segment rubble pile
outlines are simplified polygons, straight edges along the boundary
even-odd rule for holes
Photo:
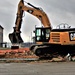
[[[0,50],[0,58],[33,58],[36,57],[34,58],[38,57],[34,54],[33,55],[33,51],[32,53],[28,48],[22,48],[20,49],[8,50]]]
[[[30,51],[26,51],[22,52],[18,52],[14,53],[14,52],[7,53],[5,54],[5,58],[29,58],[36,57],[36,55],[35,55]]]
[[[44,60],[41,61],[41,58],[35,55],[34,53],[29,50],[29,48],[19,48],[21,49],[17,49],[11,50],[12,49],[8,50],[0,50],[0,59],[5,59],[3,58],[7,59],[10,58],[8,59],[17,58],[25,58],[29,59],[27,58],[32,59],[33,58],[38,59],[39,58],[39,62],[44,62],[42,61],[46,62],[44,61],[49,62],[54,62],[67,61],[72,61],[70,60],[75,61],[75,56],[71,58],[70,55],[65,56],[64,58],[61,56],[50,58],[47,59],[43,58]]]

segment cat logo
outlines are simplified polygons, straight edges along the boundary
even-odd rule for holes
[[[70,35],[70,39],[71,41],[75,41],[75,32],[71,32]]]

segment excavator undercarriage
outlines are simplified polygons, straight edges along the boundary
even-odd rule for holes
[[[63,57],[67,55],[68,53],[72,56],[75,56],[75,45],[66,45],[52,44],[40,44],[42,45],[38,45],[34,46],[34,45],[30,47],[31,51],[35,52],[33,53],[40,57],[41,56],[47,56],[47,55],[55,57],[53,56],[59,56],[59,55]]]

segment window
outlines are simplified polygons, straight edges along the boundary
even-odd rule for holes
[[[36,36],[41,36],[41,31],[42,30],[38,29],[36,31]]]

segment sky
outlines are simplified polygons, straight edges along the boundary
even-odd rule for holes
[[[25,0],[25,1],[30,3],[37,7],[41,7],[48,16],[50,23],[51,21],[51,25],[53,28],[57,28],[55,27],[62,23],[66,23],[70,25],[71,27],[75,27],[75,0]],[[3,36],[4,36],[3,38],[4,42],[10,42],[8,35],[13,32],[13,27],[15,27],[16,15],[17,11],[17,7],[20,0],[0,0],[0,25],[4,28],[4,32]],[[25,17],[24,15],[21,29],[22,34],[21,32],[21,36],[24,42],[29,42],[31,41],[31,37],[33,36],[34,36],[33,30],[35,30],[35,24],[38,28],[38,26],[41,27],[41,23],[37,18],[26,12],[25,13]],[[32,36],[30,35],[32,34]]]

